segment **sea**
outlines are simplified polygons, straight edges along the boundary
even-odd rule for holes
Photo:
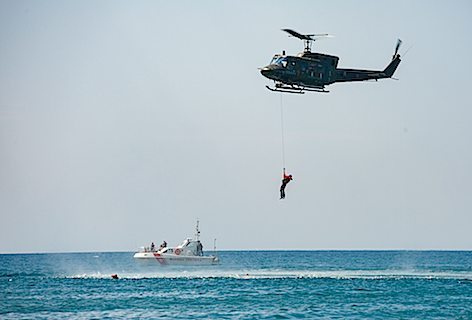
[[[175,267],[161,265],[156,261],[135,261],[132,252],[55,253],[39,254],[0,254],[0,319],[472,319],[472,251],[275,251],[219,251],[220,265]],[[111,274],[117,274],[119,279],[112,279]]]

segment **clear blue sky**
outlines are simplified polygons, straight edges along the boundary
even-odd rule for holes
[[[472,249],[472,163],[471,56],[472,4],[468,1],[28,1],[0,1],[0,234],[0,252],[25,252],[130,250],[153,241],[174,244],[193,234],[195,219],[200,218],[203,244],[211,248],[215,236],[221,249]],[[288,27],[303,33],[332,33],[335,38],[315,42],[314,50],[339,56],[341,68],[383,69],[390,60],[398,37],[405,42],[400,54],[413,45],[394,75],[401,80],[331,85],[329,94],[284,95],[286,166],[295,179],[287,188],[287,200],[277,200],[282,170],[280,95],[264,89],[269,82],[256,70],[283,50],[294,55],[302,50],[302,43],[279,30]]]

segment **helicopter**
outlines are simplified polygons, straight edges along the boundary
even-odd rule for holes
[[[400,55],[398,51],[402,42],[399,38],[391,61],[384,70],[375,70],[347,69],[337,68],[339,57],[310,51],[313,42],[320,37],[328,37],[328,34],[301,34],[291,29],[281,29],[290,35],[304,41],[304,51],[295,56],[286,55],[284,50],[282,54],[275,54],[269,65],[260,68],[261,75],[275,81],[275,87],[266,86],[268,90],[281,92],[302,94],[308,91],[326,93],[330,92],[324,87],[337,82],[348,82],[374,80],[388,78],[392,78],[393,75],[401,61]]]

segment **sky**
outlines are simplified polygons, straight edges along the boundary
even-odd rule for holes
[[[196,219],[200,219],[201,239],[208,250],[216,237],[218,250],[436,249],[472,250],[472,199],[472,106],[470,101],[472,5],[469,1],[64,1],[0,1],[0,253],[102,251],[132,251],[153,241],[175,245],[194,234]],[[314,51],[340,56],[339,68],[383,69],[391,59],[397,39],[403,39],[403,59],[394,76],[400,80],[331,84],[329,94],[290,95],[271,92],[264,87],[272,82],[261,75],[258,68],[267,65],[275,53],[296,54],[303,50],[303,43],[281,31],[285,27],[304,33],[331,33],[334,37],[314,42]],[[286,188],[286,200],[278,200],[283,165],[282,136],[285,144],[285,166],[295,179]]]

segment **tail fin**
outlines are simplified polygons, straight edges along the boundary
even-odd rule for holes
[[[400,56],[400,54],[398,54],[399,49],[402,43],[402,39],[398,39],[392,59],[391,63],[383,70],[383,74],[384,73],[386,77],[391,78],[396,70],[398,66],[401,61]]]
[[[398,54],[397,54],[387,67],[384,69],[382,73],[384,73],[386,77],[391,78],[396,70],[401,61],[400,55]]]

